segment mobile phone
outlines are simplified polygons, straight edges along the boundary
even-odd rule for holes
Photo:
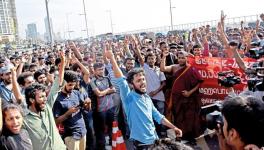
[[[75,107],[82,108],[84,106],[84,102],[80,100],[79,103],[80,104]]]

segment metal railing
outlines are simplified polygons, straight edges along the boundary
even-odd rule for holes
[[[238,17],[228,18],[226,18],[225,23],[225,27],[234,28],[239,28],[241,22],[242,20],[247,27],[249,25],[249,23],[254,24],[259,16],[261,15],[259,14],[256,15],[242,16]],[[194,28],[197,28],[202,26],[209,25],[212,27],[217,27],[217,25],[220,20],[212,20],[210,21],[205,21],[193,23],[188,23],[184,24],[174,25],[173,28],[175,30],[190,30]],[[145,32],[152,32],[157,33],[159,32],[166,33],[171,30],[171,26],[163,26],[161,27],[151,28],[136,30],[123,32],[117,33],[116,34],[124,35],[125,34],[131,34]]]

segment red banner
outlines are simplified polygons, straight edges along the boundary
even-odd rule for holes
[[[227,58],[205,57],[189,57],[188,60],[189,64],[197,68],[199,72],[204,80],[204,81],[198,91],[202,94],[202,98],[201,98],[203,105],[214,103],[215,101],[222,100],[227,96],[228,92],[227,93],[227,88],[219,86],[218,83],[218,72],[233,70],[235,75],[238,75],[241,79],[241,84],[238,84],[234,86],[235,91],[236,93],[240,93],[246,87],[247,83],[246,75],[243,72],[238,66],[238,65],[235,60],[236,59],[228,58]],[[249,66],[252,65],[256,60],[248,58],[245,58],[244,61],[248,67]]]

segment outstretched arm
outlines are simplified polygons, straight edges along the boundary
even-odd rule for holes
[[[17,80],[16,69],[14,68],[11,69],[12,79],[12,87],[14,94],[14,95],[16,99],[18,104],[21,104],[24,99],[23,95],[22,95],[20,90],[19,85],[17,82]]]
[[[228,44],[229,42],[223,28],[223,24],[222,23],[218,23],[218,30],[220,34],[220,38],[222,41],[224,45],[225,49],[229,49],[229,45]]]
[[[237,50],[238,49],[234,49],[233,51],[235,59],[239,67],[240,68],[244,71],[245,71],[247,67],[246,66],[243,60]]]
[[[62,52],[60,53],[61,61],[59,69],[59,86],[62,86],[64,79],[65,64],[65,54]]]
[[[82,60],[83,59],[81,54],[77,48],[74,42],[70,42],[70,47],[74,53],[75,56],[80,60]]]
[[[164,117],[162,120],[162,124],[169,128],[174,130],[176,134],[177,137],[182,137],[182,130],[173,125],[173,124]]]
[[[169,54],[169,52],[167,51],[165,52],[164,50],[163,54],[160,65],[160,70],[163,72],[168,72],[168,73],[172,72],[172,66],[166,66],[166,58]]]
[[[90,83],[90,74],[88,69],[74,56],[72,58],[72,62],[77,64],[80,68],[83,74],[83,78],[85,82],[86,83]]]
[[[105,55],[110,61],[112,65],[115,77],[118,78],[122,77],[123,75],[123,74],[118,66],[117,62],[116,61],[112,51],[110,50],[109,45],[106,45],[106,48],[104,54],[105,52]]]

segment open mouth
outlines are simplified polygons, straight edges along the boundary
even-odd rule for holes
[[[46,103],[47,102],[42,102],[44,103],[41,103],[40,107],[43,108],[45,107]]]
[[[12,130],[17,131],[21,130],[20,129],[20,125],[15,125],[17,126],[13,126],[12,129]]]
[[[146,89],[146,85],[144,84],[139,87],[142,89]]]

